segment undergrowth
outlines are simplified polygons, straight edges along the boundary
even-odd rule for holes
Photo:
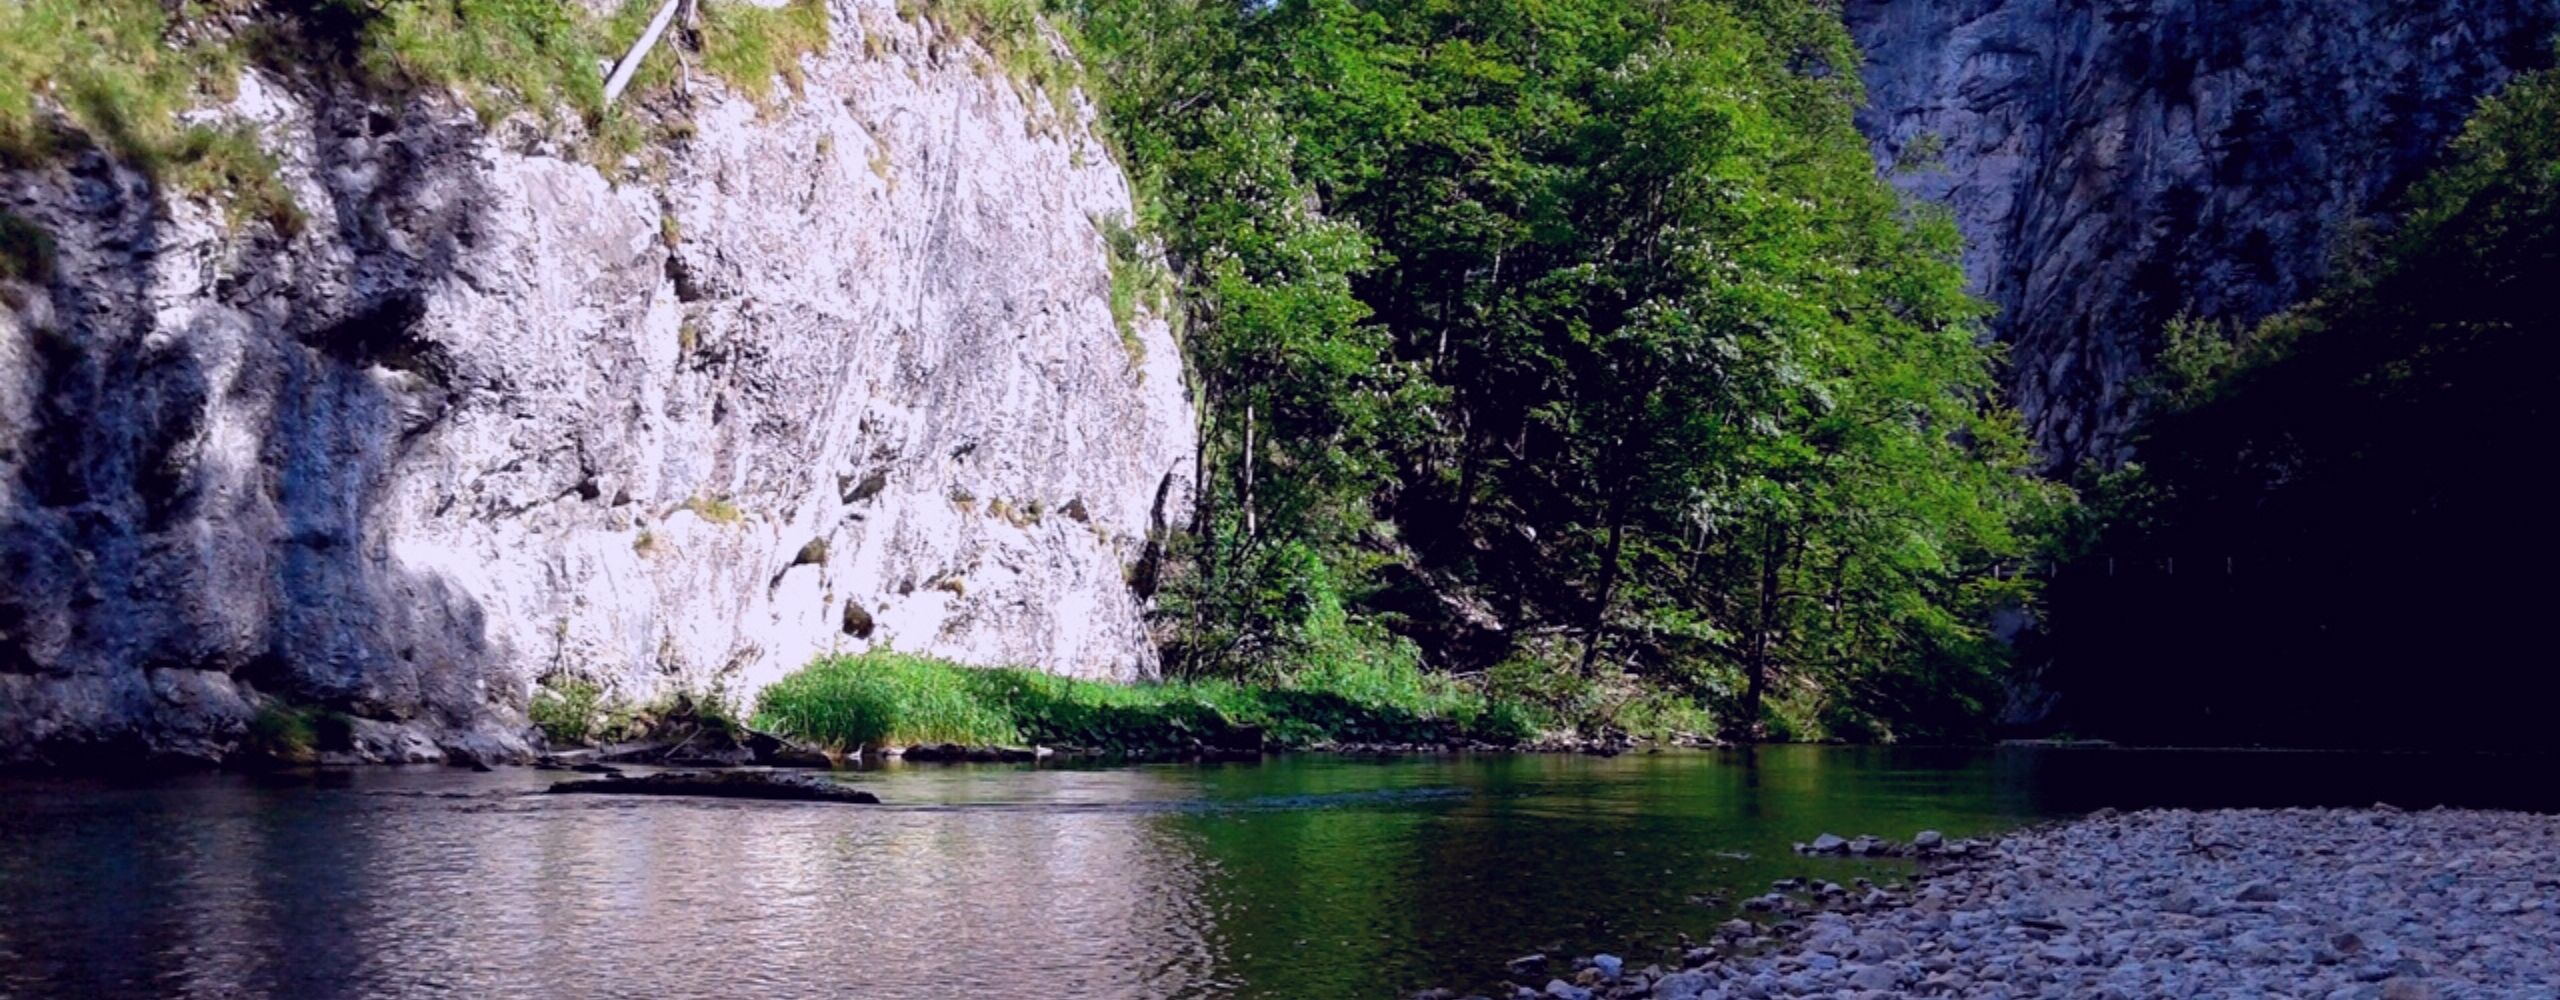
[[[1394,676],[1369,670],[1313,671],[1287,686],[1258,687],[1222,681],[1121,684],[1070,678],[1017,668],[974,668],[911,654],[875,651],[820,660],[767,688],[758,699],[754,720],[759,727],[835,749],[939,743],[992,745],[1028,743],[1084,749],[1139,752],[1269,745],[1284,748],[1327,743],[1433,743],[1469,740],[1512,744],[1536,735],[1518,707],[1491,701],[1470,687],[1416,671]]]

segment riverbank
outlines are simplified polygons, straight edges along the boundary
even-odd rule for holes
[[[1365,747],[1507,748],[1538,743],[1543,729],[1528,711],[1471,687],[1413,670],[1341,670],[1288,685],[1253,685],[1214,680],[1126,684],[1070,678],[1026,669],[971,667],[909,654],[876,651],[820,660],[761,691],[750,717],[755,727],[835,753],[870,752],[907,747],[1041,747],[1114,754],[1259,754],[1265,751]]]
[[[1717,941],[1647,970],[1600,955],[1542,977],[1516,995],[1589,998],[1968,997],[1976,998],[2212,996],[2388,1000],[2560,997],[2560,816],[2444,809],[2410,813],[2379,805],[2371,809],[2327,809],[2110,812],[2019,832],[1972,856],[1936,863],[1908,887],[1831,895],[1778,892],[1757,901],[1777,914],[1771,923],[1731,922]],[[1805,868],[1819,887],[1823,861],[1808,857]]]

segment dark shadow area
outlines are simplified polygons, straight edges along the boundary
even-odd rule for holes
[[[41,224],[56,243],[46,308],[18,311],[32,364],[2,373],[38,403],[29,425],[0,437],[0,673],[18,699],[0,735],[0,757],[87,767],[226,754],[242,733],[224,678],[317,714],[414,723],[434,734],[468,731],[512,685],[481,682],[499,665],[477,603],[439,578],[400,567],[387,537],[405,514],[385,508],[395,470],[475,384],[424,328],[428,298],[470,250],[487,204],[471,120],[414,100],[398,104],[354,75],[354,26],[316,15],[307,26],[287,18],[258,59],[310,113],[311,132],[269,130],[327,191],[325,204],[300,195],[308,222],[296,236],[244,217],[215,232],[174,232],[160,180],[95,148],[11,176],[3,208]]]

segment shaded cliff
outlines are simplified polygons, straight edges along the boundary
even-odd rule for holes
[[[2426,168],[2482,97],[2518,70],[2548,63],[2560,0],[2449,0],[2443,3],[2159,0],[1848,0],[1844,15],[1869,59],[1864,73],[1871,103],[1860,121],[1898,187],[1951,208],[1968,241],[1967,272],[2000,312],[1993,329],[2012,346],[2014,396],[2051,462],[2122,461],[2143,375],[2165,322],[2181,312],[2250,322],[2288,305],[2315,288],[2359,228]]]
[[[6,176],[0,206],[49,233],[51,263],[39,280],[11,285],[0,342],[0,762],[117,752],[220,758],[264,706],[292,703],[346,720],[339,751],[375,759],[513,756],[527,745],[522,709],[537,679],[580,679],[636,701],[680,690],[744,696],[818,654],[880,646],[1092,676],[1135,677],[1156,668],[1131,579],[1166,511],[1185,502],[1194,431],[1175,342],[1155,317],[1114,320],[1106,230],[1132,211],[1127,183],[1093,132],[1090,108],[1016,85],[981,47],[881,0],[839,0],[827,49],[800,61],[790,92],[764,104],[697,83],[689,135],[606,176],[518,118],[489,127],[441,96],[391,103],[355,88],[244,70],[229,104],[203,113],[253,123],[308,220],[293,236],[230,221],[216,205],[167,195],[137,166],[92,149]]]

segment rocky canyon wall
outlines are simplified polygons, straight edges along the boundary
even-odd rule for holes
[[[2386,218],[2399,192],[2423,171],[2481,98],[2518,70],[2549,64],[2560,0],[1847,0],[1844,16],[1869,59],[1864,74],[1871,102],[1860,118],[1885,168],[1905,192],[1949,206],[1968,240],[1967,271],[1998,311],[1993,332],[2012,346],[2014,396],[2053,463],[2124,460],[2143,376],[2164,324],[2179,313],[2248,322],[2285,307],[2316,287],[2357,228]]]
[[[1175,342],[1158,317],[1114,318],[1104,229],[1131,213],[1130,190],[1080,101],[1061,107],[1011,80],[979,46],[878,0],[834,0],[832,42],[765,105],[697,80],[689,135],[605,173],[519,118],[491,126],[434,95],[402,102],[245,71],[230,104],[201,113],[255,123],[308,220],[290,237],[157,189],[137,167],[93,150],[4,176],[0,206],[50,233],[56,263],[44,280],[12,284],[0,315],[0,762],[56,762],[108,753],[216,759],[231,753],[261,709],[290,704],[348,722],[345,754],[368,759],[513,758],[529,747],[524,705],[539,680],[584,680],[634,702],[686,690],[742,698],[818,654],[878,647],[1124,679],[1156,669],[1135,580],[1161,522],[1187,501],[1196,427]]]

